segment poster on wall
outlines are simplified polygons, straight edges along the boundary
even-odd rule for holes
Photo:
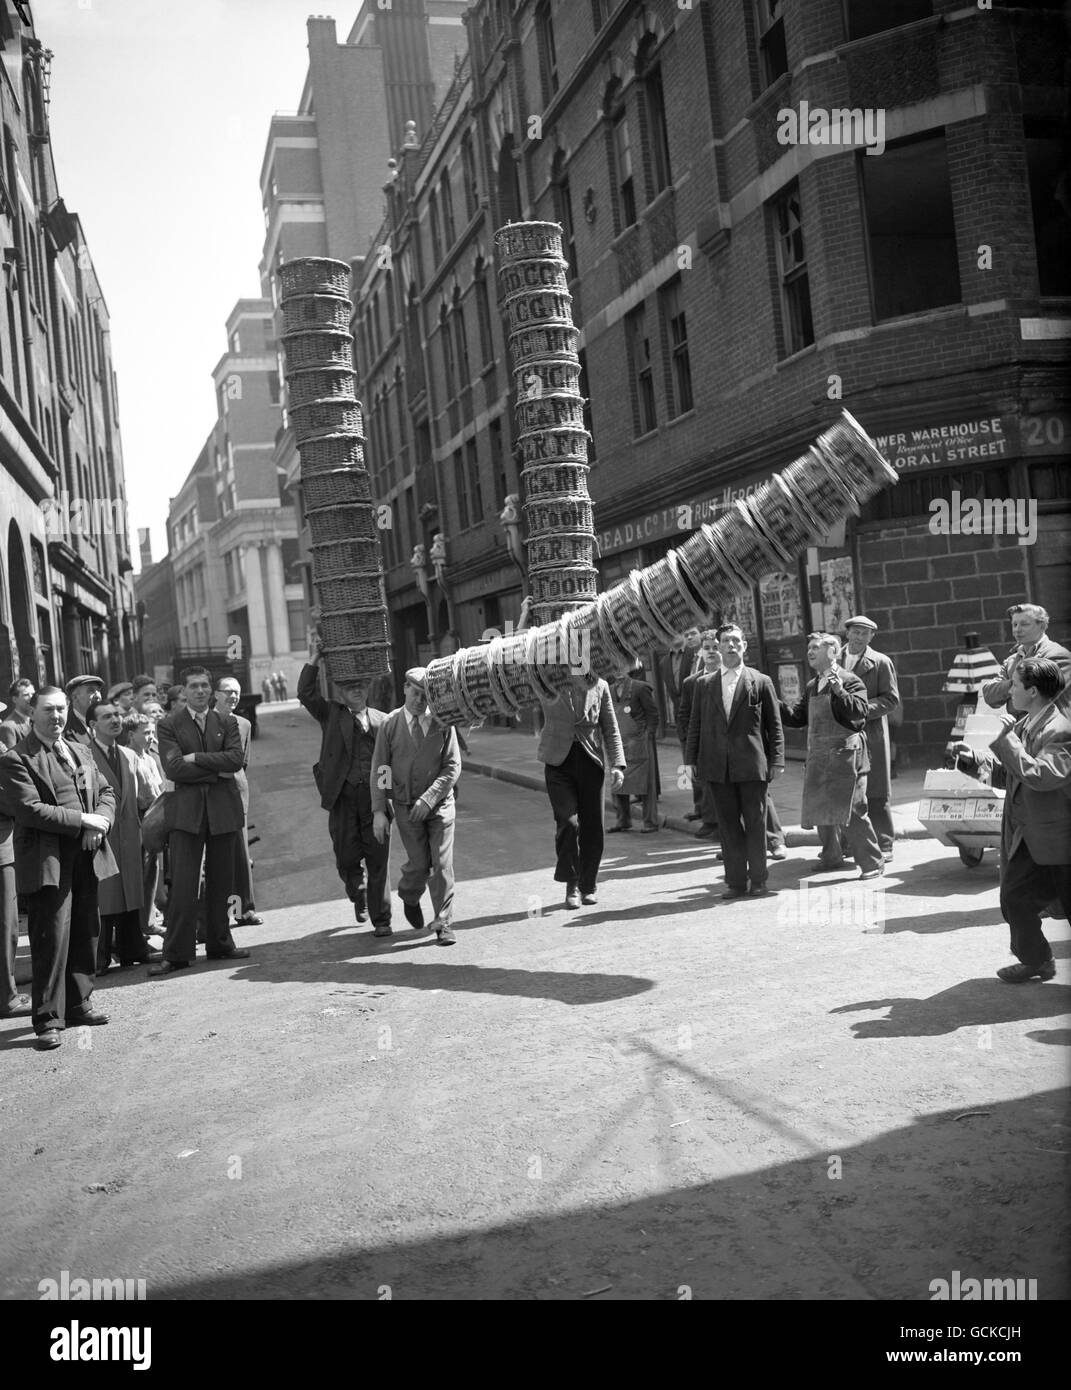
[[[849,555],[821,561],[820,567],[825,630],[835,635],[841,635],[846,621],[855,612],[855,597],[852,561]]]
[[[794,706],[799,703],[802,698],[802,687],[799,664],[795,663],[778,664],[777,671],[777,682],[781,699],[789,706]]]
[[[721,624],[736,624],[742,629],[749,643],[757,641],[758,629],[753,592],[751,589],[738,592],[722,609]]]
[[[799,583],[795,576],[782,572],[766,575],[759,584],[764,636],[767,642],[801,635],[802,628]]]

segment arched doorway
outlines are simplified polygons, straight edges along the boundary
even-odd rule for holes
[[[19,674],[29,676],[36,683],[39,679],[36,644],[31,621],[32,608],[25,551],[21,535],[16,524],[13,520],[9,529],[8,552],[9,595]]]

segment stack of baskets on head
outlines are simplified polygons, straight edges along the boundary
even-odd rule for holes
[[[836,523],[898,477],[851,414],[844,413],[804,455],[760,487],[746,502],[737,502],[713,524],[703,524],[680,547],[650,567],[634,573],[593,602],[574,608],[555,622],[492,644],[491,649],[462,650],[449,659],[456,671],[467,672],[471,663],[490,666],[489,689],[500,692],[505,680],[511,705],[519,707],[560,689],[573,665],[608,679],[631,668],[642,651],[676,637],[724,607],[733,594],[757,581],[762,575],[794,565],[800,553],[830,531]],[[466,695],[470,683],[455,682],[448,699],[439,700],[428,685],[432,712],[447,723],[470,722],[482,716]],[[512,664],[500,669],[517,672],[497,680],[496,646],[501,644]]]
[[[338,683],[373,678],[390,670],[390,648],[379,535],[365,461],[362,410],[355,394],[349,292],[350,267],[344,262],[322,258],[303,258],[284,263],[280,268],[286,374],[290,416],[301,458],[301,478],[305,510],[310,530],[313,576],[320,608],[320,628],[332,678]]]
[[[587,434],[584,424],[584,400],[579,391],[580,364],[568,290],[568,266],[562,252],[562,228],[555,223],[532,222],[507,225],[495,233],[500,285],[508,320],[517,398],[518,441],[524,480],[528,573],[536,622],[549,623],[595,599],[597,589],[593,511],[587,488]]]

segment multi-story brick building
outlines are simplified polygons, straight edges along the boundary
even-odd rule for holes
[[[0,7],[0,114],[4,136],[0,159],[0,251],[4,279],[0,291],[0,689],[19,671],[38,681],[67,679],[81,672],[98,673],[108,682],[132,673],[140,663],[115,375],[111,360],[108,311],[79,220],[67,211],[58,191],[48,119],[51,56],[36,35],[24,7],[2,0]]]
[[[402,145],[408,121],[423,137],[450,84],[466,43],[462,19],[468,0],[392,0],[390,6],[364,0],[344,42],[339,43],[335,20],[316,16],[308,20],[309,66],[298,110],[273,116],[260,175],[266,230],[261,269],[262,291],[277,309],[277,328],[281,331],[277,272],[280,262],[302,256],[328,256],[360,265],[382,222],[389,157]],[[291,429],[284,428],[276,442],[275,463],[297,498],[298,459]],[[307,560],[307,531],[301,544],[307,601],[313,600]]]
[[[865,609],[881,626],[878,644],[898,661],[906,703],[901,753],[945,742],[952,704],[939,687],[968,629],[999,650],[1006,640],[1005,607],[1028,595],[1049,606],[1058,638],[1070,629],[1066,344],[1071,331],[1068,201],[1059,191],[1067,38],[1059,4],[986,9],[952,0],[759,0],[731,5],[652,0],[527,0],[508,6],[481,0],[474,7],[474,108],[485,111],[493,213],[558,220],[564,225],[589,380],[597,462],[590,479],[606,584],[660,556],[688,530],[799,453],[846,405],[883,444],[902,479],[789,574],[766,578],[738,605],[754,658],[792,692],[804,678],[805,632]],[[1033,500],[1038,507],[1036,544],[996,535],[935,534],[934,502],[956,507],[964,498]],[[858,113],[842,133],[837,111]]]

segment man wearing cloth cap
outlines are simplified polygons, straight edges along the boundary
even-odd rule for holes
[[[436,724],[427,708],[425,668],[416,666],[405,673],[404,704],[385,719],[377,734],[372,762],[373,833],[382,844],[387,842],[391,806],[407,856],[398,889],[406,918],[415,930],[422,930],[424,923],[419,901],[428,886],[435,915],[431,925],[443,947],[457,942],[451,927],[454,891],[453,852],[455,809],[453,790],[462,769],[456,731]]]
[[[134,702],[134,689],[132,683],[124,681],[116,683],[107,691],[107,701],[118,708],[122,718],[131,712]]]
[[[337,686],[338,698],[325,699],[319,687],[323,644],[318,634],[312,636],[309,662],[301,669],[296,697],[323,729],[320,756],[312,771],[323,809],[329,812],[328,826],[340,878],[344,883],[358,923],[366,922],[370,913],[376,937],[392,936],[389,882],[389,833],[381,843],[373,831],[372,788],[372,762],[378,731],[388,716],[366,703],[371,679],[350,679]]]
[[[79,675],[68,681],[65,690],[69,703],[64,738],[67,742],[76,742],[88,749],[90,745],[90,734],[86,718],[89,708],[100,699],[103,682],[99,677],[90,675]]]
[[[841,665],[863,681],[868,700],[866,734],[870,764],[867,780],[867,810],[885,862],[892,862],[894,847],[894,829],[891,814],[891,767],[888,716],[901,706],[895,669],[890,658],[869,646],[878,625],[865,616],[852,616],[845,623],[847,642],[841,654]],[[842,829],[842,847],[846,836]]]

